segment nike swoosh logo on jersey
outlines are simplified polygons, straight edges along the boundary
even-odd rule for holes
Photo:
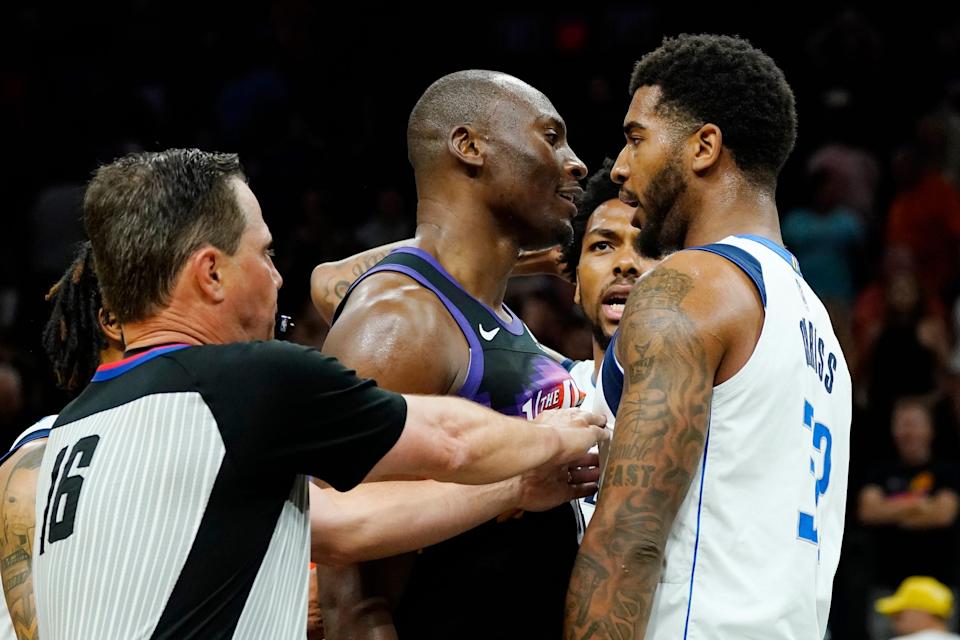
[[[489,332],[483,328],[482,324],[478,324],[479,331],[482,337],[487,341],[492,341],[499,332],[501,327],[497,327]]]

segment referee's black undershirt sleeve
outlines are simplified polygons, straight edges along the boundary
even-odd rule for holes
[[[358,484],[399,439],[406,419],[406,402],[401,395],[379,388],[374,381],[359,378],[335,359],[310,348],[278,341],[213,346],[183,350],[182,363],[196,374],[198,386],[220,425],[228,455],[238,464],[256,469],[271,468],[318,477],[338,490],[347,490]]]

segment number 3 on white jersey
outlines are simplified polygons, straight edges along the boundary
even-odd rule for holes
[[[825,494],[829,486],[831,466],[831,458],[832,438],[830,430],[827,426],[814,420],[814,407],[805,399],[804,406],[803,427],[812,431],[812,442],[814,450],[822,453],[822,475],[817,476],[815,461],[812,454],[810,458],[809,470],[814,479],[814,488],[815,506],[818,506],[820,497]],[[819,537],[815,522],[815,514],[807,513],[801,510],[799,515],[797,535],[799,539],[818,545]]]

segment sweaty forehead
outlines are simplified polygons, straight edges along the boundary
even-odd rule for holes
[[[502,113],[506,111],[514,112],[518,116],[522,114],[533,119],[551,118],[562,122],[562,119],[548,98],[539,90],[516,78],[504,75],[497,78],[493,81],[499,88],[501,107],[512,107],[508,109],[497,109]]]
[[[587,227],[587,234],[601,230],[607,230],[619,233],[626,233],[637,230],[633,227],[633,221],[635,214],[635,209],[617,199],[612,199],[606,201],[597,207],[591,215]]]

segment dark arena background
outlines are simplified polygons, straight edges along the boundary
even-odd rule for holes
[[[830,637],[847,640],[890,637],[872,601],[895,587],[893,567],[934,560],[948,586],[960,586],[956,497],[960,482],[960,10],[913,3],[868,11],[836,4],[770,3],[760,9],[643,2],[503,9],[471,2],[472,9],[406,4],[386,10],[361,3],[313,3],[297,0],[252,4],[133,1],[122,3],[5,3],[0,10],[0,434],[3,447],[37,418],[58,411],[68,399],[56,389],[39,337],[50,311],[43,296],[69,263],[83,232],[79,211],[85,182],[98,165],[131,151],[186,147],[238,152],[276,241],[277,265],[284,278],[279,308],[297,323],[289,339],[320,347],[327,329],[311,306],[307,284],[313,266],[413,234],[416,198],[405,146],[406,118],[423,89],[443,74],[470,67],[513,73],[547,94],[568,124],[570,144],[591,171],[620,150],[629,76],[634,62],[669,34],[707,32],[740,34],[775,58],[796,92],[799,140],[779,182],[778,204],[786,245],[795,251],[813,288],[827,301],[855,379],[853,451],[843,559],[835,583]],[[888,469],[904,465],[891,426],[895,401],[904,397],[922,397],[934,430],[931,459],[954,499],[940,526],[911,531],[864,522],[858,507],[862,486],[882,486]],[[543,342],[572,357],[590,358],[590,332],[571,300],[572,287],[556,277],[516,278],[507,300]]]

